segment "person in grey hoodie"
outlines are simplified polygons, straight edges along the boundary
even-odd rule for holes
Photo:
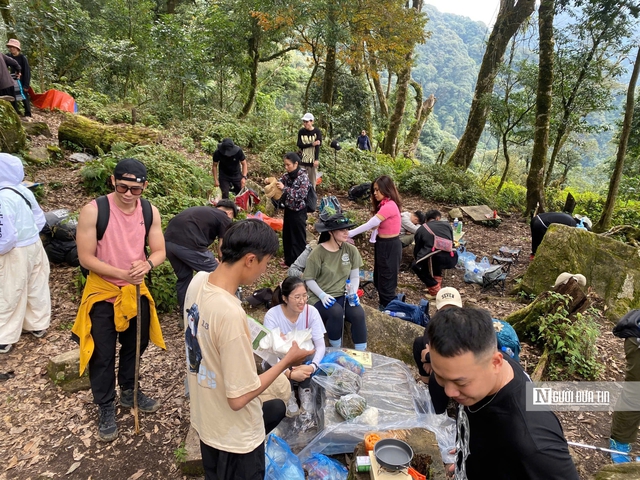
[[[1,53],[4,65],[0,64],[0,99],[11,102],[15,102],[14,87],[13,80],[7,67],[11,67],[18,73],[19,77],[21,73],[21,68],[18,62],[10,56]]]
[[[39,236],[40,231],[46,222],[44,214],[31,191],[20,184],[24,178],[24,169],[20,159],[7,153],[0,153],[0,296],[3,300],[0,304],[0,353],[8,353],[13,344],[18,341],[23,330],[30,332],[38,338],[43,336],[50,324],[51,306],[49,279],[50,268],[48,259]]]

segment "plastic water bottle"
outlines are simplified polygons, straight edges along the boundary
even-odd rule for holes
[[[462,231],[463,226],[463,222],[461,221],[459,221],[457,225],[457,233],[461,233]]]
[[[406,318],[406,314],[403,312],[395,312],[388,310],[384,310],[386,311],[382,312],[393,317],[404,318]]]
[[[346,283],[346,297],[350,306],[357,306],[356,300],[358,296],[353,294],[352,290],[351,283],[349,278],[347,278]]]
[[[456,217],[453,222],[453,231],[456,232],[457,232],[458,227],[459,223],[459,219]]]
[[[508,347],[503,346],[502,348],[501,346],[501,351],[505,353],[512,358],[516,357],[515,356],[514,352]]]

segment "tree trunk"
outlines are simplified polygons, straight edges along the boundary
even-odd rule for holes
[[[530,332],[537,332],[540,316],[552,313],[556,313],[561,306],[564,310],[565,306],[558,301],[553,299],[550,291],[545,291],[538,296],[531,304],[511,314],[504,319],[507,323],[511,324],[520,338],[528,338]],[[567,283],[554,288],[553,292],[568,295],[571,299],[566,308],[568,317],[585,311],[589,306],[588,298],[576,280],[570,279]]]
[[[370,58],[370,74],[375,90],[378,100],[380,110],[380,114],[382,118],[387,119],[389,115],[389,111],[387,101],[387,97],[381,84],[379,74],[377,70],[377,62],[374,58]]]
[[[610,226],[616,199],[623,170],[627,145],[631,130],[631,126],[634,112],[635,88],[638,78],[640,70],[640,49],[639,47],[632,74],[628,87],[625,113],[623,123],[617,154],[615,167],[610,180],[609,190],[602,214],[598,222],[594,227],[594,231],[601,232],[607,230]]]
[[[405,141],[405,145],[404,156],[408,158],[413,158],[415,155],[419,141],[421,132],[435,104],[436,100],[435,96],[432,93],[426,100],[422,101],[422,88],[416,81],[410,81],[416,92],[416,101],[417,105],[415,119]]]
[[[251,60],[250,69],[250,85],[247,99],[238,117],[239,118],[245,118],[251,111],[253,107],[257,90],[257,73],[260,60],[260,55],[258,45],[259,40],[255,34],[248,40],[248,53]],[[256,24],[255,28],[258,28]]]
[[[503,153],[505,160],[505,167],[498,186],[496,190],[496,194],[499,193],[507,177],[510,165],[510,156],[508,150],[508,138],[507,140],[508,131],[504,131],[502,140],[503,148]]]
[[[485,126],[489,110],[488,96],[492,93],[497,72],[503,60],[506,49],[511,39],[523,23],[533,12],[535,5],[535,0],[501,0],[499,12],[487,45],[480,69],[466,127],[456,149],[449,160],[450,164],[466,170],[472,162],[478,143]]]
[[[2,16],[6,29],[7,39],[14,38],[17,36],[13,28],[15,24],[15,20],[13,18],[11,14],[10,7],[10,0],[0,0],[0,12]]]
[[[70,142],[94,153],[106,152],[110,151],[112,144],[116,142],[125,142],[137,145],[146,145],[155,143],[159,140],[159,136],[157,132],[151,129],[144,127],[136,127],[129,125],[105,125],[82,116],[78,115],[67,115],[64,121],[60,124],[58,132],[58,139],[61,144],[65,141]]]
[[[303,109],[305,112],[308,111],[309,100],[309,96],[310,88],[316,73],[317,73],[318,68],[318,64],[314,62],[314,66],[311,73],[306,85],[305,90],[304,96]]]
[[[325,71],[324,75],[321,102],[326,105],[327,113],[330,115],[332,109],[333,99],[333,93],[337,68],[336,49],[335,45],[327,46],[327,51],[325,59]],[[329,118],[326,118],[326,115],[322,115],[319,124],[320,127],[326,129],[329,123]]]
[[[544,174],[548,149],[549,131],[552,100],[554,45],[553,25],[555,5],[555,0],[542,0],[539,9],[539,46],[540,44],[538,83],[537,87],[536,114],[533,153],[526,183],[527,188],[525,216],[530,216],[537,207],[539,212],[545,212],[544,181]]]
[[[393,113],[389,121],[389,125],[387,130],[382,148],[382,153],[396,157],[398,135],[404,114],[409,84],[411,77],[411,53],[407,58],[407,67],[399,73],[396,88],[396,102]]]

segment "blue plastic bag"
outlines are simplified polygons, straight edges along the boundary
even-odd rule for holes
[[[303,467],[309,473],[308,480],[346,480],[348,476],[348,471],[346,467],[339,462],[322,454],[316,453],[303,462]]]
[[[274,434],[269,434],[267,438],[265,449],[265,480],[305,480],[305,474],[299,459],[291,450],[286,442]]]
[[[359,362],[349,355],[343,352],[339,351],[335,351],[326,354],[323,358],[320,363],[323,364],[336,364],[353,372],[360,376],[364,375],[364,368]]]

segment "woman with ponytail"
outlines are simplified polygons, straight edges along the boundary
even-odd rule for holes
[[[310,364],[292,367],[284,372],[292,385],[292,394],[287,407],[287,414],[291,416],[298,411],[294,388],[298,386],[298,394],[303,410],[308,413],[313,413],[313,401],[310,388],[311,376],[316,370],[325,353],[324,335],[326,331],[318,310],[311,305],[307,305],[308,298],[306,284],[299,277],[288,277],[275,289],[272,302],[274,306],[266,313],[264,320],[264,326],[269,329],[279,328],[283,335],[295,330],[311,329],[315,352]]]

